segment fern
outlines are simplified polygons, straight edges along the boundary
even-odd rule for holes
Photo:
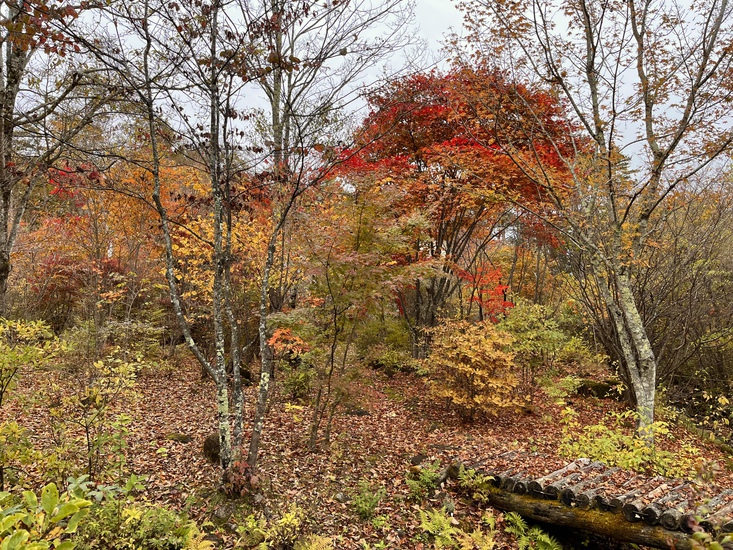
[[[530,549],[543,550],[562,550],[561,544],[555,539],[537,526],[530,527],[521,515],[515,512],[510,512],[505,515],[506,526],[504,530],[508,533],[514,535],[517,540],[517,546],[518,550],[526,550]]]
[[[517,537],[524,535],[528,529],[528,525],[522,516],[515,512],[510,512],[505,515],[506,526],[505,531]]]

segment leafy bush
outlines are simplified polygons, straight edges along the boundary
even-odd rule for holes
[[[16,479],[16,474],[22,466],[34,462],[38,457],[38,453],[34,450],[30,441],[27,435],[27,431],[16,422],[12,421],[5,421],[0,423],[0,491],[4,491],[7,485],[13,483]]]
[[[497,409],[516,405],[515,390],[519,382],[514,373],[514,353],[507,350],[514,340],[510,335],[499,330],[489,321],[472,324],[466,321],[454,321],[433,329],[434,337],[430,356],[423,362],[430,375],[432,392],[435,397],[447,399],[463,418],[472,419],[476,413],[496,414]]]
[[[605,463],[609,466],[617,466],[628,469],[653,473],[670,477],[695,478],[695,467],[699,462],[700,449],[689,446],[682,446],[674,453],[649,446],[645,440],[634,435],[633,430],[628,428],[624,429],[624,425],[635,425],[638,415],[634,410],[621,413],[610,413],[611,427],[601,424],[581,427],[576,418],[578,413],[567,407],[563,412],[563,437],[559,449],[561,455],[574,458],[582,456]],[[649,429],[654,438],[669,436],[670,432],[667,423],[658,421],[653,423]]]
[[[0,318],[0,407],[15,386],[21,367],[40,367],[53,361],[61,346],[52,333],[49,326],[42,322],[13,321]],[[6,474],[17,473],[22,465],[32,462],[37,456],[30,443],[23,428],[13,421],[3,421],[0,425],[0,491],[5,490],[7,481]]]
[[[467,492],[471,497],[475,501],[483,504],[487,504],[489,499],[489,487],[492,480],[492,476],[481,474],[472,469],[466,469],[462,464],[458,472],[458,481],[461,489]]]
[[[378,344],[365,351],[363,355],[365,364],[371,368],[382,370],[389,377],[394,376],[397,372],[410,370],[413,364],[411,356],[409,352],[404,350],[395,349],[383,344]]]
[[[59,493],[55,484],[51,483],[43,488],[39,499],[33,491],[24,491],[21,499],[14,498],[10,493],[4,492],[0,493],[0,541],[3,549],[24,550],[46,550],[52,548],[63,550],[70,550],[75,547],[70,538],[88,512],[91,505],[90,501],[67,492]]]
[[[59,341],[54,338],[49,326],[42,322],[13,321],[0,318],[0,407],[8,393],[14,387],[17,375],[21,367],[36,367],[51,363],[55,355],[60,349]]]
[[[237,548],[257,548],[257,550],[285,550],[293,548],[300,537],[305,526],[305,512],[295,505],[279,519],[275,521],[268,521],[264,517],[252,515],[247,516],[237,528],[237,532],[240,537],[235,546]]]
[[[409,328],[404,318],[386,315],[371,316],[360,328],[356,346],[358,352],[367,365],[375,355],[374,350],[379,347],[401,353],[409,354],[411,347],[411,341]]]
[[[608,361],[608,357],[601,353],[595,353],[588,345],[583,338],[576,336],[571,336],[557,349],[555,357],[555,362],[560,364],[571,365],[586,371],[593,371],[605,365]]]
[[[548,396],[557,401],[562,401],[570,395],[574,395],[582,383],[581,379],[575,376],[568,376],[554,381],[550,375],[539,379],[540,387],[541,385]]]
[[[372,518],[381,498],[385,495],[386,491],[382,486],[375,492],[366,481],[362,481],[359,485],[359,491],[353,494],[352,504],[359,517],[365,520]]]
[[[440,476],[440,464],[437,460],[423,468],[415,466],[407,473],[406,483],[410,491],[410,495],[411,499],[418,501],[428,497],[437,487]]]
[[[284,373],[283,387],[291,400],[297,401],[308,397],[311,387],[314,374],[314,369],[308,360],[301,360],[298,364],[294,365],[287,363],[281,366]]]
[[[112,481],[124,474],[127,425],[131,420],[127,415],[114,413],[111,406],[117,399],[134,397],[134,384],[138,365],[110,356],[74,374],[74,392],[70,394],[64,389],[55,385],[52,390],[50,413],[50,421],[58,456],[64,458],[46,465],[50,472],[61,478],[67,475],[85,473],[91,478]],[[84,464],[78,463],[81,458]]]
[[[513,337],[512,349],[516,355],[516,361],[521,368],[522,376],[522,383],[530,392],[535,383],[535,378],[540,368],[549,364],[553,361],[555,353],[562,345],[566,338],[552,317],[551,313],[547,307],[524,300],[519,300],[497,326],[501,330],[505,331]]]
[[[325,537],[317,535],[310,535],[299,541],[294,545],[294,550],[331,550],[334,548],[332,539],[329,537]]]
[[[78,537],[78,549],[83,550],[87,549],[120,550],[177,550],[192,549],[201,550],[212,548],[211,543],[205,541],[196,524],[168,509],[150,504],[126,504],[119,500],[106,500],[101,504],[95,505],[79,530]]]

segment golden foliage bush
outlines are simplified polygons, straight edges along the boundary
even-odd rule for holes
[[[436,397],[446,399],[464,419],[473,419],[476,414],[496,414],[499,409],[517,405],[516,391],[519,381],[515,373],[514,353],[510,351],[512,337],[508,333],[500,331],[489,321],[475,323],[461,320],[446,323],[432,330],[433,338],[430,356],[423,363],[430,376],[432,394]]]

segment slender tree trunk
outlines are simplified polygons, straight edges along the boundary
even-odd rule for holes
[[[261,369],[257,400],[247,461],[251,468],[255,469],[257,463],[261,438],[271,386],[274,366],[271,347],[268,343],[267,330],[267,318],[269,277],[274,261],[279,224],[278,224],[272,234],[268,244],[266,261],[263,269],[260,293],[260,303],[259,336],[261,360]]]

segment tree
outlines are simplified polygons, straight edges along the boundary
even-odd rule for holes
[[[268,344],[267,322],[271,279],[279,237],[298,198],[305,192],[330,177],[333,167],[341,161],[335,150],[339,140],[347,138],[342,131],[342,109],[352,101],[363,86],[357,83],[372,67],[410,43],[409,24],[412,18],[412,3],[397,0],[332,2],[317,6],[306,1],[263,0],[242,5],[242,12],[248,28],[261,28],[262,32],[253,35],[253,48],[267,55],[243,57],[243,70],[254,76],[268,102],[268,120],[262,123],[264,149],[269,152],[263,159],[269,166],[267,184],[272,203],[271,231],[262,272],[259,311],[259,333],[261,369],[257,404],[247,462],[252,466],[256,465],[273,370],[272,352]]]
[[[518,197],[540,210],[545,199],[528,178],[493,143],[494,129],[487,125],[475,124],[472,117],[472,104],[465,101],[466,86],[474,86],[481,77],[497,84],[491,90],[500,95],[502,74],[454,70],[446,74],[432,73],[414,75],[392,83],[370,96],[372,111],[363,123],[364,135],[374,141],[359,154],[367,164],[364,169],[386,171],[400,194],[393,206],[399,215],[413,220],[412,251],[403,259],[409,263],[426,267],[411,283],[398,292],[399,308],[409,323],[413,337],[413,353],[415,357],[425,356],[428,333],[424,328],[433,327],[455,293],[466,283],[478,290],[474,283],[491,272],[494,285],[490,290],[481,283],[481,293],[493,290],[500,282],[495,269],[491,269],[484,252],[489,244],[500,236],[521,227],[522,211],[516,208],[511,199]],[[523,117],[522,109],[515,109],[514,116]],[[565,128],[557,127],[554,136],[558,137]],[[553,107],[552,101],[547,103],[548,113]],[[480,316],[484,309],[478,299]]]
[[[0,316],[7,313],[6,295],[8,278],[11,271],[11,255],[26,208],[38,183],[44,180],[45,172],[66,151],[71,140],[88,125],[114,95],[100,92],[92,72],[72,55],[79,48],[59,29],[65,25],[71,25],[78,16],[77,10],[64,2],[36,0],[10,0],[0,8]]]
[[[225,470],[238,459],[243,436],[243,397],[239,366],[241,360],[239,322],[234,313],[232,272],[237,204],[241,203],[241,193],[260,198],[270,209],[266,255],[260,272],[259,337],[262,371],[248,457],[249,466],[255,468],[272,374],[267,322],[270,278],[280,234],[298,197],[327,178],[339,157],[333,153],[336,139],[327,132],[343,103],[354,93],[355,79],[385,54],[395,50],[395,43],[381,37],[358,38],[380,21],[393,21],[386,38],[397,36],[410,20],[391,11],[399,2],[335,2],[316,9],[310,2],[169,2],[146,1],[142,3],[112,2],[100,7],[99,15],[110,24],[98,26],[96,39],[75,36],[96,58],[117,75],[132,98],[129,110],[142,130],[148,154],[125,159],[144,169],[160,224],[169,292],[176,317],[189,348],[215,381],[217,389],[221,463]],[[211,361],[191,329],[177,269],[181,253],[174,239],[177,230],[187,232],[208,250],[210,304],[215,354]],[[175,216],[163,193],[162,171],[172,159],[185,159],[206,183],[206,194],[196,198],[205,207],[196,223]],[[245,97],[255,82],[265,91],[270,109],[269,132],[260,144],[249,142],[251,112]],[[163,154],[166,147],[176,153],[170,160]],[[206,230],[198,223],[207,216]],[[231,385],[226,365],[231,365]]]
[[[490,122],[496,130],[497,144],[551,200],[566,239],[583,252],[585,268],[596,280],[622,359],[622,367],[637,406],[640,434],[653,422],[658,363],[631,283],[652,237],[656,219],[671,195],[688,180],[701,172],[729,149],[733,133],[725,122],[732,97],[729,76],[733,61],[731,8],[726,0],[713,0],[700,4],[646,0],[628,0],[607,2],[534,0],[530,3],[485,1],[462,5],[473,33],[471,45],[484,52],[478,63],[491,67],[502,66],[513,84],[513,90],[500,104],[492,101],[495,95],[488,86],[487,97],[474,96],[473,104],[495,115]],[[541,139],[556,143],[548,129],[551,121],[529,103],[525,89],[542,90],[561,101],[567,111],[556,115],[568,121],[569,138],[574,146],[570,155],[557,146],[558,158],[569,177],[558,177],[557,167],[547,161],[532,144]],[[502,113],[519,106],[532,114],[519,127]]]

